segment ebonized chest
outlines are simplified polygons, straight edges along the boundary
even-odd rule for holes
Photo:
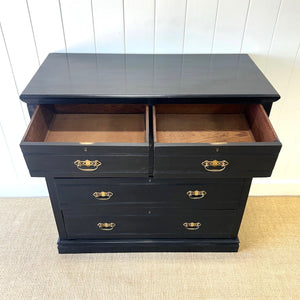
[[[281,144],[268,118],[272,103],[281,98],[250,58],[244,54],[184,55],[54,54],[48,56],[20,97],[27,105],[32,118],[21,144],[21,148],[31,176],[45,177],[59,234],[58,249],[60,253],[142,251],[237,251],[239,243],[237,236],[245,207],[252,178],[270,176],[281,148]]]

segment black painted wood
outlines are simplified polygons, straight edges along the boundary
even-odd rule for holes
[[[192,54],[188,55],[150,54],[75,54],[51,53],[46,59],[23,92],[20,97],[24,101],[30,104],[69,103],[146,103],[150,104],[163,103],[243,103],[264,103],[273,102],[281,98],[255,64],[247,54]]]
[[[190,178],[240,178],[263,177],[270,176],[274,167],[282,145],[278,140],[273,142],[247,143],[230,143],[223,145],[214,145],[201,143],[189,144],[154,144],[154,176],[158,178],[171,178],[175,177]],[[210,172],[205,170],[201,163],[206,160],[226,160],[230,164],[221,172]]]
[[[269,116],[272,108],[273,103],[271,102],[267,102],[269,103],[263,103],[263,106],[268,116]]]
[[[248,192],[251,184],[251,180],[247,179],[238,194],[224,195],[220,198],[225,202],[231,197],[239,196],[239,205],[237,209],[233,210],[226,210],[216,207],[210,210],[200,209],[200,207],[194,204],[179,204],[175,202],[165,201],[150,202],[136,203],[120,203],[116,205],[109,204],[100,206],[90,205],[83,206],[69,205],[63,206],[62,211],[67,232],[67,237],[72,239],[85,238],[101,238],[112,239],[117,237],[121,239],[134,238],[222,238],[231,238],[237,236],[247,199]],[[116,223],[116,227],[111,231],[101,231],[97,226],[98,222],[112,222]],[[199,222],[203,225],[196,231],[189,231],[182,224],[186,222]],[[142,181],[142,179],[137,179],[137,181]],[[60,202],[64,201],[60,198]]]
[[[36,104],[30,104],[28,103],[27,105],[28,111],[30,118],[32,117],[37,106]]]
[[[130,147],[133,153],[136,152],[140,152],[136,154],[127,155],[123,154],[117,154],[119,148],[117,145],[113,155],[106,154],[105,156],[100,149],[98,155],[83,154],[83,147],[80,145],[77,146],[78,151],[78,155],[67,155],[71,146],[61,145],[53,146],[52,150],[48,152],[43,150],[45,147],[40,143],[40,153],[38,153],[33,150],[39,148],[31,145],[26,145],[26,142],[21,144],[22,151],[30,173],[34,177],[48,176],[67,177],[139,177],[148,177],[149,170],[148,166],[149,162],[149,156],[144,152],[148,153],[148,147],[144,146]],[[74,163],[77,160],[99,160],[102,164],[97,170],[89,172],[79,170]],[[60,151],[65,152],[65,155],[57,155],[55,154]],[[101,145],[99,148],[103,148]]]
[[[127,211],[128,206],[133,207],[140,206],[143,212],[151,212],[149,205],[159,205],[165,207],[175,206],[183,208],[206,209],[236,209],[240,207],[245,195],[243,194],[244,188],[249,186],[249,180],[241,179],[234,179],[230,180],[218,179],[210,180],[204,179],[184,180],[180,179],[168,180],[158,180],[152,179],[150,183],[148,179],[141,179],[137,178],[128,180],[123,180],[112,178],[94,178],[92,179],[84,178],[78,179],[56,179],[55,182],[56,191],[59,196],[60,205],[61,209],[82,212],[96,212],[101,214],[104,209],[109,209],[115,212],[115,214],[120,214],[123,210]],[[201,199],[194,199],[195,197],[189,197],[187,192],[196,190],[205,191],[205,196]],[[103,191],[106,192],[111,192],[112,196],[108,200],[98,199],[92,194]]]
[[[161,239],[156,239],[148,238],[146,239],[98,239],[91,240],[87,239],[65,240],[59,239],[57,243],[59,253],[63,254],[66,253],[85,253],[128,252],[237,252],[239,247],[239,242],[238,238],[228,239]]]
[[[234,227],[235,231],[234,234],[237,238],[241,223],[244,213],[247,201],[248,196],[252,181],[252,178],[247,178],[249,179],[246,179],[247,184],[243,185],[243,189],[240,198],[240,205],[238,209],[237,208],[237,213],[235,214]]]
[[[21,142],[21,147],[31,175],[46,177],[50,198],[59,234],[58,249],[60,253],[160,251],[237,251],[239,243],[237,237],[253,176],[270,176],[281,147],[280,141],[257,143],[239,143],[222,145],[202,144],[158,144],[153,142],[152,107],[150,106],[149,143],[137,144],[105,144],[99,143],[84,145],[77,143],[59,143]],[[55,54],[49,55],[20,97],[26,103],[31,116],[36,104],[107,103],[147,103],[151,105],[158,103],[262,103],[269,115],[273,102],[279,99],[278,94],[249,57],[245,54],[189,55]],[[201,164],[202,160],[228,160],[229,164],[223,172],[213,173],[205,171]],[[73,164],[76,159],[100,160],[102,164],[96,172],[82,172]],[[201,200],[190,200],[186,194],[187,190],[207,190],[207,195]],[[96,200],[92,195],[93,191],[113,191],[114,195],[109,201]],[[97,226],[97,222],[116,222],[116,227],[111,231],[101,231]],[[183,227],[183,222],[201,222],[202,226],[197,231],[188,231]]]
[[[134,206],[121,208],[113,211],[103,208],[102,214],[86,214],[82,212],[75,214],[69,212],[63,211],[67,236],[69,239],[86,238],[103,238],[107,239],[114,238],[144,238],[148,237],[153,238],[235,238],[238,224],[234,222],[236,216],[239,212],[235,210],[203,210],[187,209],[168,207],[153,207],[151,206],[143,208]],[[113,230],[105,231],[99,229],[97,225],[99,222],[104,223],[115,223],[116,225]],[[186,222],[199,222],[202,224],[198,230],[188,230],[182,225]],[[148,210],[152,211],[151,215],[148,214]]]
[[[67,237],[66,231],[65,229],[65,225],[62,212],[59,205],[59,201],[58,196],[56,192],[54,180],[53,178],[46,178],[46,181],[49,193],[51,204],[55,219],[58,232],[61,239],[66,239]]]

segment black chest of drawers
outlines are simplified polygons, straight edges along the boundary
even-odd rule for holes
[[[27,103],[32,118],[21,144],[22,150],[31,175],[46,178],[51,201],[59,234],[58,249],[60,253],[142,251],[237,251],[239,244],[237,236],[245,207],[252,178],[270,176],[274,167],[281,145],[268,117],[273,102],[279,99],[279,95],[247,55],[151,55],[63,54],[54,53],[49,55],[19,98]]]

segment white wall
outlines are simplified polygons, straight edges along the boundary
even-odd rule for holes
[[[34,196],[47,194],[44,179],[30,178],[18,146],[29,120],[25,104],[19,101],[18,96],[49,52],[152,53],[249,53],[283,98],[272,107],[271,120],[283,144],[283,148],[272,178],[255,180],[250,194],[283,195],[300,194],[300,144],[298,139],[300,135],[300,63],[300,0],[123,0],[42,0],[12,0],[0,2],[0,86],[1,90],[0,109],[0,196]]]

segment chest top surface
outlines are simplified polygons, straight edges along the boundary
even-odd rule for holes
[[[264,103],[277,101],[280,97],[263,74],[247,54],[186,54],[182,55],[172,54],[77,54],[52,53],[47,57],[21,95],[21,99],[29,104],[66,103],[147,103],[151,104],[162,103],[211,103],[216,102],[245,103],[260,102]]]

